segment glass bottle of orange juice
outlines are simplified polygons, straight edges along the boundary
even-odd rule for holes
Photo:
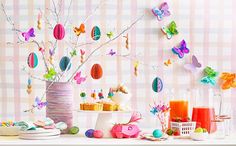
[[[189,106],[187,94],[189,93],[187,92],[186,92],[175,94],[174,93],[174,92],[172,88],[172,94],[171,98],[169,102],[170,110],[171,108],[170,113],[170,121],[175,121],[179,119],[180,120],[188,120],[188,110]]]

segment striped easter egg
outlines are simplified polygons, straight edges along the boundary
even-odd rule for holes
[[[70,62],[70,58],[68,56],[65,56],[61,58],[60,63],[59,63],[60,68],[62,71],[65,71],[67,67],[68,66],[68,69],[67,70],[69,70],[71,68],[71,62]],[[69,65],[69,66],[68,65]]]
[[[157,92],[161,92],[163,88],[163,84],[162,80],[158,77],[157,77],[153,80],[152,87],[153,91]]]
[[[95,40],[99,40],[101,35],[101,32],[99,27],[98,26],[94,26],[92,29],[91,34],[92,39]]]
[[[62,40],[64,38],[65,34],[65,30],[63,25],[61,24],[57,24],[54,28],[53,32],[54,38],[58,40]]]
[[[101,65],[97,64],[94,64],[91,69],[91,73],[90,71],[91,75],[91,77],[94,79],[100,79],[102,77],[103,73],[103,71]]]
[[[38,59],[37,55],[33,52],[31,53],[30,53],[27,60],[29,68],[30,67],[31,68],[35,68],[38,64]]]

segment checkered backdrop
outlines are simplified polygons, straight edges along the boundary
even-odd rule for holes
[[[140,21],[129,31],[130,41],[130,51],[131,55],[136,57],[142,63],[138,70],[140,74],[136,78],[133,73],[133,65],[134,61],[128,59],[117,57],[112,57],[105,55],[111,48],[119,53],[127,53],[125,47],[125,39],[121,37],[109,44],[105,46],[88,61],[82,70],[88,77],[84,84],[74,86],[75,104],[75,108],[78,108],[80,100],[78,96],[81,91],[85,91],[89,92],[93,89],[101,88],[107,91],[109,87],[114,86],[121,82],[128,86],[132,95],[131,105],[133,109],[140,111],[143,115],[143,121],[139,124],[143,127],[158,127],[158,122],[149,112],[149,103],[160,100],[167,101],[171,98],[182,98],[190,100],[190,107],[197,105],[207,105],[215,107],[218,114],[219,105],[219,99],[215,97],[213,93],[215,89],[208,86],[204,86],[199,83],[200,73],[192,74],[183,69],[183,64],[191,61],[191,55],[186,55],[184,59],[175,61],[170,67],[163,66],[163,62],[172,56],[171,47],[175,46],[184,38],[187,42],[192,54],[195,54],[204,67],[208,65],[221,72],[223,71],[236,72],[236,65],[234,56],[236,43],[236,21],[235,17],[236,11],[236,1],[232,0],[188,0],[167,0],[170,7],[171,16],[160,22],[151,14],[150,10],[155,6],[159,5],[164,1],[156,0],[106,0],[101,7],[86,23],[87,34],[81,37],[81,42],[91,42],[89,30],[95,25],[100,27],[103,35],[99,41],[83,48],[88,53],[100,44],[106,41],[105,33],[112,30],[116,34],[120,32],[135,19],[145,13],[144,18]],[[26,60],[29,53],[33,51],[37,52],[40,59],[39,66],[35,69],[29,70],[33,75],[41,77],[45,71],[44,66],[36,46],[32,44],[24,45],[9,45],[5,42],[16,42],[17,38],[11,30],[11,25],[9,25],[1,11],[0,29],[0,120],[24,120],[29,119],[33,120],[41,118],[45,115],[45,110],[37,111],[34,113],[24,113],[23,111],[31,106],[36,95],[41,96],[45,88],[45,83],[37,80],[33,80],[33,91],[31,95],[26,94],[27,78],[27,74],[21,71],[22,66],[27,66]],[[53,4],[51,0],[38,1],[36,0],[0,0],[5,5],[7,14],[12,17],[17,27],[25,31],[33,25],[36,29],[37,21],[37,16],[40,8],[49,18],[51,23],[55,26],[55,19],[47,8],[53,8]],[[56,58],[58,59],[67,54],[70,50],[69,41],[75,37],[72,30],[72,26],[78,26],[95,8],[100,2],[96,0],[73,0],[67,27],[67,36],[64,41],[60,41],[57,49]],[[236,90],[223,91],[223,113],[229,114],[235,117],[236,111],[233,107],[236,102],[235,94]],[[74,123],[82,127],[91,127],[95,122],[97,114],[92,114],[80,113],[74,112]],[[180,34],[169,41],[160,31],[161,27],[168,24],[171,20],[175,20]],[[94,62],[102,64],[104,74],[102,79],[97,81],[91,79],[89,75],[90,69]],[[36,31],[37,40],[43,41],[54,40],[51,30],[45,29],[46,22],[43,20],[43,29],[40,31]],[[160,93],[154,93],[151,88],[152,81],[157,75],[164,81],[164,90]],[[62,1],[61,21],[64,22],[68,13],[69,1]],[[74,59],[72,68],[75,69],[76,65],[79,61],[79,57]],[[130,115],[117,115],[125,120]],[[152,68],[153,64],[159,66],[157,69]]]

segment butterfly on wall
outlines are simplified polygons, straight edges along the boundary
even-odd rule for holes
[[[47,102],[43,102],[39,99],[38,95],[35,99],[35,104],[33,105],[39,109],[39,110],[46,106],[47,106],[48,103]]]
[[[81,49],[80,50],[80,62],[83,63],[84,61],[85,50]]]
[[[162,32],[166,35],[168,39],[171,39],[173,36],[178,34],[177,26],[175,22],[176,21],[172,21],[167,27],[163,27],[161,28]]]
[[[185,40],[182,40],[180,43],[179,47],[173,47],[172,50],[173,53],[178,55],[179,58],[183,58],[184,56],[184,54],[188,54],[189,53],[189,49],[186,47],[186,43]]]
[[[169,58],[168,60],[164,62],[164,65],[168,67],[168,66],[172,64],[171,60]]]
[[[85,33],[85,25],[83,23],[78,27],[74,27],[73,32],[74,30],[74,33],[78,36],[80,36],[81,33]]]
[[[213,69],[212,68],[207,66],[203,71],[204,75],[205,76],[201,79],[201,83],[206,84],[210,84],[214,86],[216,83],[216,77],[218,76],[218,72],[217,72]]]
[[[165,2],[161,4],[159,8],[158,7],[154,7],[152,10],[152,13],[156,16],[159,21],[163,20],[163,16],[164,17],[170,16],[170,13],[168,4]]]
[[[74,77],[74,81],[75,80],[77,84],[80,84],[86,80],[86,77],[81,77],[81,71],[79,71],[79,73],[78,71]]]
[[[113,32],[111,31],[107,33],[106,34],[109,39],[111,39],[113,36]]]
[[[75,49],[70,52],[71,57],[73,57],[77,55],[77,50]]]
[[[113,49],[110,49],[109,53],[106,55],[108,55],[112,56],[116,54],[115,50],[114,52]]]
[[[48,72],[49,73],[44,74],[44,78],[48,80],[54,80],[52,79],[56,76],[54,75],[58,75],[57,74],[54,68],[50,68]]]
[[[192,62],[189,64],[185,64],[184,67],[185,69],[192,72],[192,73],[196,72],[197,68],[201,68],[202,64],[201,66],[201,62],[200,64],[196,56],[194,55],[192,55]]]
[[[34,28],[30,28],[27,32],[22,32],[22,36],[24,37],[25,41],[28,41],[31,37],[35,37],[34,30]]]
[[[236,83],[235,79],[236,75],[235,73],[231,73],[223,72],[220,77],[221,81],[222,79],[221,89],[226,90],[226,89],[230,89],[232,86],[232,88],[236,88]]]

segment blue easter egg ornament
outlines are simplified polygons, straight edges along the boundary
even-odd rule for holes
[[[152,87],[152,88],[154,92],[161,92],[163,88],[163,84],[162,80],[158,77],[157,77],[153,80]]]
[[[70,58],[67,56],[62,57],[62,59],[60,60],[60,63],[59,63],[60,68],[62,71],[65,71],[67,67],[68,66],[68,69],[67,70],[69,70],[71,68],[71,62],[70,62]],[[69,66],[68,65],[69,65]]]
[[[94,26],[92,29],[91,34],[92,39],[95,40],[99,40],[101,35],[101,32],[99,27],[98,26]]]

